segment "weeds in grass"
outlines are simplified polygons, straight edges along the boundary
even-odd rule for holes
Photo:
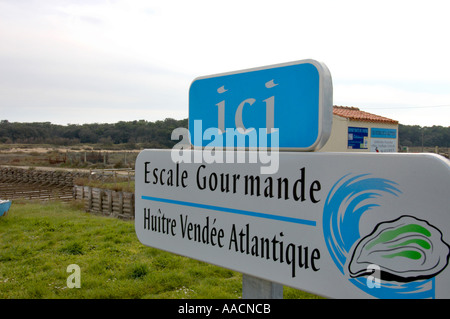
[[[71,255],[83,255],[83,246],[81,243],[77,242],[70,242],[59,250],[61,252]]]
[[[138,279],[146,276],[149,272],[149,267],[145,264],[142,263],[133,265],[132,266],[128,276],[132,279]]]

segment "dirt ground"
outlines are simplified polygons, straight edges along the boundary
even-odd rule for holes
[[[20,166],[29,167],[45,167],[60,168],[83,169],[96,169],[129,168],[134,168],[134,163],[140,150],[116,150],[98,149],[91,146],[69,147],[36,146],[32,145],[8,145],[4,144],[0,146],[0,165]]]

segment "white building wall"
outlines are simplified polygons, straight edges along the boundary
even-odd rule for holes
[[[333,123],[330,137],[326,144],[318,151],[323,152],[368,152],[372,151],[375,152],[375,148],[377,145],[381,152],[386,151],[392,151],[397,152],[398,148],[398,125],[396,124],[355,121],[336,115],[333,115]],[[363,128],[368,130],[366,142],[366,148],[353,149],[349,148],[349,127]],[[372,128],[387,129],[395,129],[396,131],[395,138],[371,137]]]

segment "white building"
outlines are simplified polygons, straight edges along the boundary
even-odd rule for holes
[[[398,121],[366,112],[355,107],[333,106],[333,122],[331,134],[328,141],[320,151],[325,152],[397,152],[398,148]]]

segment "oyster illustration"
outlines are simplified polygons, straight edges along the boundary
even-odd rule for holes
[[[387,222],[379,223],[375,228],[372,233],[360,240],[353,250],[352,256],[348,266],[349,274],[353,278],[372,274],[374,271],[370,265],[377,265],[381,272],[380,276],[382,280],[402,282],[409,282],[422,279],[426,279],[434,277],[447,266],[450,254],[450,248],[448,244],[443,241],[441,231],[424,220],[420,220],[414,217],[405,215],[397,219]]]

